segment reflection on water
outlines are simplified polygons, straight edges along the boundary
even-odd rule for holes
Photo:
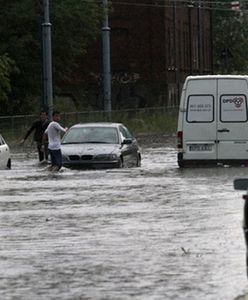
[[[35,159],[16,154],[13,159],[13,170],[0,172],[1,187],[0,206],[0,264],[1,268],[0,299],[171,299],[219,299],[232,299],[244,293],[246,288],[245,249],[241,227],[242,207],[241,193],[233,190],[233,179],[247,175],[247,168],[209,168],[180,170],[176,163],[176,153],[174,148],[165,147],[144,150],[142,167],[133,169],[89,171],[82,171],[65,169],[56,174],[50,174],[42,167],[37,167]]]

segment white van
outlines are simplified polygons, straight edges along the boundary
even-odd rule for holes
[[[178,166],[183,167],[188,165],[217,164],[241,164],[248,165],[248,117],[247,113],[248,85],[248,76],[234,75],[211,75],[207,76],[191,76],[187,77],[183,87],[180,103],[177,135],[178,141]]]

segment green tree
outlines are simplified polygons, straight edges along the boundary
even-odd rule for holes
[[[224,2],[220,2],[222,6],[219,5],[215,7],[213,15],[213,40],[215,73],[243,74],[247,74],[248,70],[248,16],[246,11],[243,11],[242,1],[240,2],[241,10],[237,11],[232,10],[230,5],[230,1],[226,1]]]
[[[18,71],[13,60],[12,60],[6,55],[2,55],[4,56],[0,56],[0,104],[2,109],[8,105],[8,96],[11,91],[11,87],[10,78],[11,74],[16,73]]]
[[[0,86],[5,86],[5,96],[0,95],[0,101],[6,101],[8,93],[8,105],[1,109],[0,115],[10,114],[31,113],[33,109],[33,100],[39,103],[38,99],[42,96],[42,34],[41,30],[42,16],[42,0],[14,0],[8,1],[4,0],[0,0],[0,34],[1,38],[0,51],[0,58],[7,54],[3,60],[5,63],[4,67],[9,68],[9,73],[5,73],[5,77],[0,76]],[[53,74],[54,91],[60,91],[65,83],[73,80],[74,73],[78,75],[78,63],[83,60],[86,53],[87,46],[95,39],[100,31],[99,23],[101,19],[101,8],[99,1],[73,0],[50,0],[50,9],[52,28]],[[14,63],[19,72],[10,72]],[[3,81],[4,78],[9,81]]]

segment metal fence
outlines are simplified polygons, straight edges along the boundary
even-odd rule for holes
[[[135,134],[145,133],[149,134],[153,134],[167,132],[171,132],[175,130],[177,121],[178,107],[149,107],[151,108],[137,109],[130,109],[114,111],[110,113],[102,111],[69,112],[61,113],[61,125],[64,126],[69,127],[76,123],[95,122],[103,122],[107,121],[112,122],[118,122],[123,123],[130,128],[131,131]],[[13,116],[0,117],[0,132],[2,133],[6,140],[10,142],[20,140],[24,137],[26,131],[31,126],[32,122],[39,117],[36,115],[19,115]]]

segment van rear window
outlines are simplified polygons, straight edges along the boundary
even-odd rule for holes
[[[247,120],[247,100],[246,96],[241,94],[239,95],[235,94],[237,95],[221,95],[220,100],[220,121],[223,122],[246,122]]]
[[[203,123],[209,123],[214,121],[214,99],[213,95],[190,95],[188,98],[187,105],[187,109],[186,118],[187,122],[192,123],[198,123],[196,122]]]

